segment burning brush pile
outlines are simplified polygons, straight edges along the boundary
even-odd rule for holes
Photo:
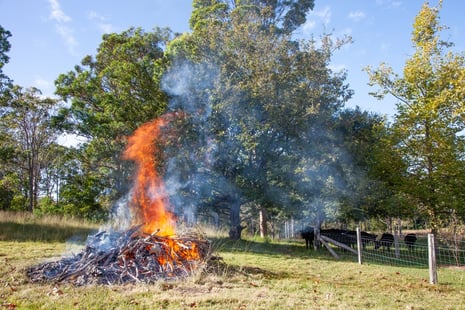
[[[128,146],[123,155],[127,159],[135,161],[137,165],[137,173],[131,193],[132,200],[127,203],[127,208],[131,210],[134,218],[132,228],[124,230],[101,231],[94,235],[89,236],[84,250],[78,254],[56,261],[43,263],[36,266],[29,267],[26,272],[32,282],[40,282],[47,281],[71,283],[76,285],[95,284],[152,283],[161,279],[175,279],[189,275],[207,261],[211,250],[210,243],[204,238],[194,235],[177,237],[175,233],[175,216],[169,211],[167,197],[162,180],[158,175],[159,165],[158,166],[159,153],[156,148],[162,142],[159,138],[164,128],[174,116],[168,115],[142,125],[128,141]]]
[[[175,238],[159,236],[155,233],[147,234],[140,231],[140,227],[135,227],[124,232],[100,232],[90,237],[84,250],[78,254],[70,257],[66,257],[58,261],[48,262],[28,268],[27,273],[32,282],[43,282],[48,281],[70,283],[75,285],[98,284],[151,283],[155,282],[161,279],[175,279],[191,275],[208,257],[210,250],[210,244],[207,240],[196,237],[183,237]]]

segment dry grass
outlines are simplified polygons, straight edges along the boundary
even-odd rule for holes
[[[424,269],[393,267],[378,265],[360,265],[347,259],[335,260],[324,251],[318,252],[305,250],[302,242],[266,242],[254,240],[231,242],[219,235],[210,237],[215,246],[216,252],[224,260],[182,281],[162,281],[152,285],[92,286],[76,287],[69,285],[51,283],[35,284],[29,283],[24,273],[24,268],[47,259],[56,258],[70,250],[67,242],[0,240],[0,305],[7,309],[368,309],[465,309],[462,302],[465,297],[465,279],[463,270],[449,269],[440,270],[440,284],[433,286],[428,283],[428,271]]]
[[[73,238],[75,242],[83,242],[88,235],[96,231],[99,227],[97,224],[86,222],[80,219],[70,219],[57,216],[38,216],[25,212],[10,212],[0,211],[0,221],[1,225],[0,234],[0,240],[13,240],[21,242],[28,241],[55,242],[66,242]]]

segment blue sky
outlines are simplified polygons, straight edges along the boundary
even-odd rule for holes
[[[12,46],[10,53],[10,62],[4,67],[4,71],[15,83],[24,87],[34,86],[40,88],[45,95],[52,95],[54,91],[53,83],[59,74],[68,72],[87,55],[95,55],[103,34],[110,32],[121,32],[133,26],[149,31],[156,27],[168,27],[177,32],[189,32],[188,23],[192,8],[192,0],[138,0],[132,1],[110,0],[0,0],[0,25],[11,32],[12,36],[9,40]],[[424,1],[419,0],[315,0],[315,9],[307,16],[307,23],[299,30],[298,35],[309,39],[313,33],[316,37],[324,31],[331,32],[337,37],[348,35],[352,36],[354,42],[335,52],[331,66],[335,70],[346,69],[348,73],[348,82],[356,94],[346,106],[351,107],[358,105],[363,109],[391,116],[395,113],[395,102],[391,97],[379,102],[367,94],[372,89],[367,86],[368,79],[366,73],[361,70],[368,65],[376,67],[383,61],[389,64],[400,74],[405,61],[412,53],[410,37],[414,18],[418,13]],[[465,19],[463,15],[465,4],[462,0],[444,0],[443,7],[440,13],[441,23],[451,27],[444,34],[446,39],[455,43],[455,51],[460,52],[465,51]],[[436,5],[438,0],[431,0],[430,5]]]

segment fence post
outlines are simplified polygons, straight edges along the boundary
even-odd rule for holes
[[[428,252],[429,272],[430,284],[437,284],[438,280],[437,275],[436,254],[436,252],[434,234],[428,234]]]
[[[361,264],[362,264],[362,251],[363,245],[362,247],[361,231],[359,226],[358,225],[356,229],[357,241],[358,263]]]
[[[394,244],[395,252],[395,256],[398,260],[400,257],[400,253],[399,236],[399,230],[396,229],[395,233],[394,231]]]

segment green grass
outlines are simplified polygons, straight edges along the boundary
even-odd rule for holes
[[[10,241],[2,229],[2,239],[0,243],[0,304],[3,308],[28,309],[369,309],[465,309],[462,303],[465,296],[465,271],[452,268],[440,269],[438,285],[429,285],[428,270],[423,268],[395,267],[376,264],[357,264],[352,257],[342,256],[338,261],[325,251],[306,250],[302,241],[276,242],[253,239],[238,241],[231,241],[218,234],[208,233],[217,254],[225,263],[204,270],[187,279],[175,281],[161,281],[153,285],[91,286],[76,287],[68,284],[50,283],[30,284],[24,273],[24,268],[46,260],[57,258],[69,251],[69,243],[45,237],[42,241],[39,237],[27,236],[17,239],[18,231]],[[69,232],[65,225],[62,221],[61,232]],[[22,234],[30,234],[28,229],[19,228]],[[48,224],[44,224],[44,230],[50,229]],[[36,225],[41,225],[38,219]],[[1,228],[4,222],[0,221]]]

